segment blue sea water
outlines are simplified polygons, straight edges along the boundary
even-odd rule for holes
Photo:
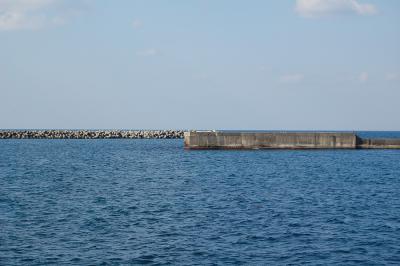
[[[190,151],[184,150],[182,140],[0,140],[0,265],[286,265],[400,265],[400,150],[318,150]],[[362,136],[386,136],[399,137],[400,133],[361,132]]]

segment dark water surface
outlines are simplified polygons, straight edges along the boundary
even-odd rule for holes
[[[184,151],[181,140],[0,140],[0,265],[135,265],[139,264],[162,265],[227,265],[231,264],[270,265],[302,264],[319,265],[400,265],[400,150],[236,151]]]

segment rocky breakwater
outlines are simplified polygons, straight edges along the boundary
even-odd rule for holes
[[[179,139],[183,138],[184,134],[184,130],[0,130],[0,139]]]

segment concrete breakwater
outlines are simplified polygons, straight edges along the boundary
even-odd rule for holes
[[[236,132],[202,131],[190,131],[184,133],[184,138],[185,148],[190,149],[400,149],[400,139],[363,139],[353,133],[343,132]]]
[[[184,135],[184,130],[0,130],[0,139],[182,139]]]

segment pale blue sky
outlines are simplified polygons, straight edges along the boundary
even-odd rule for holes
[[[156,129],[173,128],[196,129],[369,130],[400,130],[400,0],[254,0],[250,1],[214,0],[144,0],[140,1],[124,0],[0,0],[0,128],[135,128]]]

